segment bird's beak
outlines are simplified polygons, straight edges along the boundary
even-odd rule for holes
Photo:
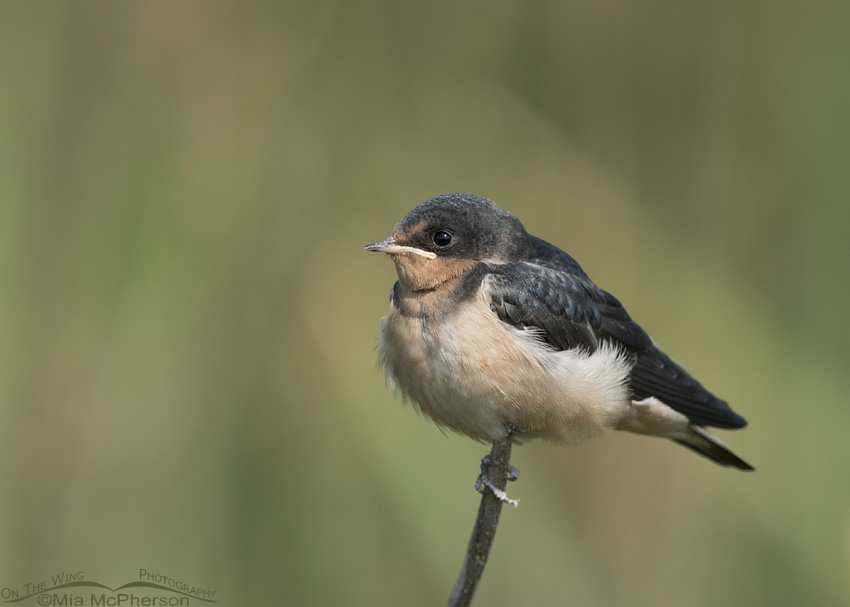
[[[438,256],[434,253],[413,247],[396,244],[398,243],[391,237],[384,241],[367,245],[363,249],[368,251],[388,253],[393,255],[398,254],[412,254],[419,255],[428,259],[433,259]]]

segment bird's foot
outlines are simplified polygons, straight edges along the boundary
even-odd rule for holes
[[[491,463],[489,454],[481,458],[481,472],[478,477],[475,484],[475,489],[482,494],[488,489],[494,494],[496,498],[503,502],[514,506],[518,506],[519,500],[509,498],[504,490],[500,489],[493,484],[487,476],[487,472]],[[505,478],[509,481],[514,481],[518,479],[519,475],[519,471],[513,466],[509,464],[508,474]]]

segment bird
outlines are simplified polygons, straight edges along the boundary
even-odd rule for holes
[[[565,446],[574,446],[616,430],[670,439],[720,465],[746,471],[755,470],[706,428],[737,429],[748,425],[744,418],[704,387],[673,359],[632,319],[618,299],[595,284],[571,256],[559,248],[528,233],[519,219],[487,198],[458,191],[428,198],[399,220],[388,239],[365,246],[366,251],[387,253],[393,260],[398,278],[391,290],[389,312],[380,325],[379,361],[393,390],[439,426],[483,442],[495,442],[511,435],[523,442],[538,439]]]

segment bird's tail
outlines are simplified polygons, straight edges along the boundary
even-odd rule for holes
[[[676,442],[706,457],[723,466],[732,467],[747,471],[753,471],[754,468],[741,459],[734,453],[719,439],[701,426],[692,424],[688,426],[691,435],[685,439],[677,439]]]

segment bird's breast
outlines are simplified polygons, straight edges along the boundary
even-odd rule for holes
[[[440,304],[438,293],[414,298],[395,297],[382,327],[381,359],[395,388],[438,424],[483,441],[498,440],[510,426],[526,431],[522,438],[546,438],[560,443],[577,444],[614,426],[628,404],[625,380],[629,365],[615,350],[602,347],[592,354],[577,350],[557,352],[545,345],[530,331],[519,330],[502,323],[492,311],[484,297],[475,296],[456,306]]]

